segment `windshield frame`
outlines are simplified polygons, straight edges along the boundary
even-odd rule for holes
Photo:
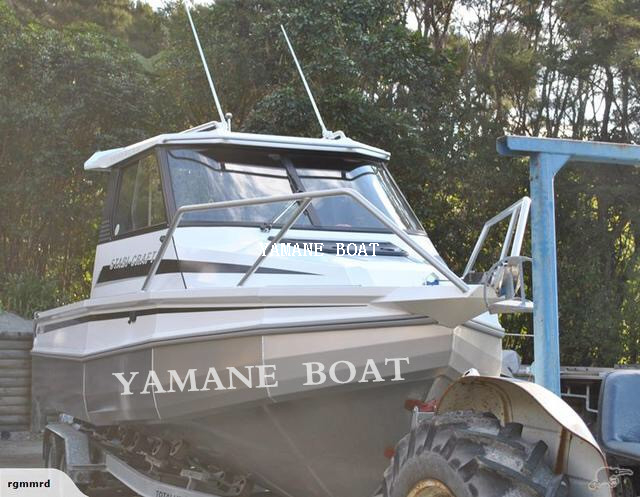
[[[177,210],[175,195],[171,178],[169,159],[169,151],[190,148],[218,148],[223,147],[231,149],[238,147],[226,145],[182,144],[180,145],[165,145],[157,147],[158,157],[165,181],[165,193],[166,207],[170,215],[169,219],[173,220]],[[367,163],[383,169],[385,175],[407,213],[414,220],[419,229],[406,228],[400,223],[395,223],[408,234],[426,236],[426,231],[390,172],[388,168],[388,161],[353,154],[352,156],[362,159],[363,164]],[[387,228],[365,227],[322,226],[310,223],[310,224],[292,226],[290,230],[316,231],[323,232],[344,232],[389,234],[393,232]],[[263,229],[267,226],[265,222],[211,220],[196,220],[183,218],[180,223],[181,227],[213,226],[226,227],[253,227]],[[305,150],[267,149],[260,147],[244,147],[267,153],[276,153],[282,155],[284,169],[295,168],[295,161],[292,162],[288,155],[303,152]],[[286,215],[283,222],[274,223],[271,228],[281,228],[286,221]],[[310,203],[308,210],[312,219],[314,217],[313,210],[314,201]],[[292,179],[296,183],[300,181],[296,173]],[[336,153],[335,155],[345,156],[345,153]],[[326,168],[334,171],[338,169]]]

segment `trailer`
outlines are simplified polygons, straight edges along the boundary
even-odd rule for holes
[[[533,383],[506,378],[478,376],[472,371],[448,388],[438,402],[413,405],[411,421],[407,434],[390,453],[391,463],[382,478],[377,497],[401,495],[457,497],[495,495],[495,485],[511,485],[530,494],[585,496],[611,496],[611,487],[597,483],[603,474],[608,476],[607,463],[594,438],[578,415],[553,393]],[[176,465],[160,466],[153,456],[140,454],[140,440],[128,439],[126,431],[101,431],[63,417],[64,422],[49,425],[45,431],[43,455],[48,466],[64,471],[82,488],[110,487],[116,489],[119,483],[142,497],[227,497],[231,496],[254,497],[273,495],[260,488],[250,488],[239,482],[234,487],[224,472],[194,470]],[[486,448],[503,453],[500,464],[482,455]],[[467,457],[469,462],[460,466],[460,460]]]
[[[531,464],[536,458],[550,457],[555,476],[548,481],[551,487],[565,485],[562,495],[614,495],[618,497],[634,497],[638,495],[640,468],[637,415],[640,411],[640,368],[561,367],[561,399],[531,382],[531,367],[525,366],[518,370],[517,379],[480,377],[471,372],[452,385],[438,401],[413,405],[408,435],[400,441],[390,456],[394,461],[403,458],[398,465],[392,464],[383,476],[378,497],[389,497],[394,486],[402,485],[402,468],[412,464],[428,468],[435,462],[433,458],[449,452],[448,460],[455,459],[456,446],[466,439],[464,450],[470,450],[470,441],[480,438],[499,445],[525,446],[528,440],[539,440],[527,453],[513,448],[505,467]],[[106,489],[118,495],[137,495],[145,497],[227,497],[231,496],[264,497],[272,494],[261,488],[248,488],[242,480],[234,482],[223,470],[205,471],[187,467],[160,465],[157,459],[140,451],[144,442],[123,430],[97,430],[62,414],[59,422],[49,424],[45,431],[43,446],[45,465],[65,472],[82,489]],[[451,496],[466,495],[457,491],[439,488],[439,478],[425,478],[406,495]],[[474,466],[470,481],[483,471],[480,466]],[[490,472],[498,472],[501,468],[489,467]],[[534,478],[526,484],[536,484]]]

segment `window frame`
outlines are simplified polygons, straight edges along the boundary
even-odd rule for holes
[[[111,199],[112,203],[110,207],[110,216],[111,232],[110,241],[115,241],[168,228],[171,211],[168,206],[168,202],[166,174],[156,146],[150,150],[146,150],[125,161],[118,165],[114,166],[117,174],[114,193]],[[164,206],[164,214],[165,220],[161,223],[132,230],[122,234],[114,234],[117,207],[120,199],[122,183],[125,169],[139,162],[149,156],[154,156],[160,177],[160,181],[162,186],[162,194]]]

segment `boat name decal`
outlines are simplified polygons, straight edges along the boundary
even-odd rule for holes
[[[168,370],[160,372],[149,370],[141,376],[140,371],[120,372],[112,373],[122,387],[120,394],[124,396],[139,394],[158,394],[180,392],[200,392],[252,388],[265,389],[278,387],[277,366],[261,364],[238,367],[227,367],[220,371],[213,366],[206,369],[189,369],[181,373],[176,370]],[[402,367],[410,363],[408,356],[400,358],[385,358],[383,364],[381,360],[368,359],[359,365],[347,360],[338,360],[328,366],[320,362],[310,362],[302,363],[298,372],[292,375],[305,380],[302,386],[315,387],[327,383],[338,384],[380,382],[390,381],[395,382],[404,380]],[[293,373],[287,367],[288,376]]]
[[[119,269],[130,267],[142,266],[153,263],[151,262],[156,258],[157,251],[151,251],[144,253],[131,255],[127,256],[117,257],[111,260],[109,267],[110,270]]]
[[[266,256],[270,254],[278,256],[323,256],[324,243],[293,242],[277,243],[266,243],[260,242],[262,255]],[[335,242],[330,253],[340,256],[376,256],[376,248],[380,246],[380,242],[371,242],[367,243],[363,242],[356,243],[352,242]]]

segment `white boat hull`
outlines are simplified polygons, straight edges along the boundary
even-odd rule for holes
[[[500,363],[501,333],[487,326],[472,322],[453,328],[443,326],[426,317],[395,315],[346,318],[353,310],[328,307],[320,310],[280,308],[254,310],[268,323],[270,312],[291,316],[305,312],[308,318],[286,326],[230,332],[220,331],[233,309],[183,313],[163,313],[140,315],[131,324],[124,316],[104,321],[90,320],[39,334],[34,348],[33,369],[36,399],[47,408],[64,412],[98,427],[126,423],[167,438],[184,438],[194,450],[249,474],[260,484],[289,496],[330,497],[371,496],[388,461],[384,455],[406,431],[411,414],[404,406],[407,399],[428,400],[435,379],[442,386],[473,366],[484,374],[498,374]],[[65,356],[47,352],[47,341],[63,341],[65,335],[74,333],[73,327],[98,328],[117,337],[125,331],[134,337],[137,326],[165,330],[179,322],[197,325],[201,319],[210,322],[208,334],[196,326],[168,339],[131,340],[128,348],[109,349],[107,338],[91,352]],[[235,367],[248,377],[251,370],[253,383],[251,388],[236,378],[230,389],[227,367]],[[309,384],[308,362],[323,364],[327,380],[319,384],[320,375],[310,377],[318,384]],[[192,369],[196,391],[189,391],[189,381],[182,392],[172,380],[169,371],[175,371],[180,379],[188,378]],[[273,377],[266,382],[277,386],[261,387],[257,373],[259,365],[273,367]],[[156,372],[161,386],[143,394],[151,370]],[[129,386],[132,395],[122,395],[125,387],[112,373],[121,372],[127,380],[137,371]],[[212,366],[219,374],[223,389],[211,382],[202,390]],[[357,371],[352,381],[340,384],[351,376],[350,365]],[[335,382],[328,371],[337,363],[334,370]],[[383,382],[372,372],[372,362]],[[403,359],[398,370],[394,359]],[[324,313],[324,326],[318,315]]]

